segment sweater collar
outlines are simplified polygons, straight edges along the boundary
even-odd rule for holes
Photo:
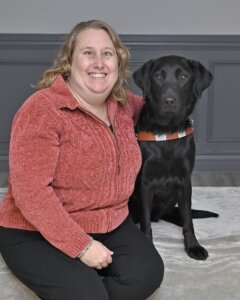
[[[59,109],[67,108],[71,110],[80,109],[86,111],[86,109],[80,105],[78,101],[75,99],[70,90],[68,86],[61,75],[58,75],[55,80],[50,87],[51,90],[57,95],[56,100],[56,107]],[[109,117],[112,124],[114,118],[118,103],[111,97],[110,96],[107,100],[107,104]]]
[[[55,100],[55,104],[58,109],[67,108],[68,108],[71,110],[73,110],[79,107],[79,103],[77,101],[73,96],[71,92],[63,78],[62,75],[58,75],[50,87],[50,89],[56,96]]]

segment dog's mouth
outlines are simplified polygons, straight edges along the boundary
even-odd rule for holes
[[[160,105],[158,111],[161,116],[172,116],[178,114],[181,109],[181,108],[178,102],[176,101],[170,104],[165,102],[164,100]]]
[[[180,104],[176,104],[170,107],[163,104],[161,104],[158,109],[157,113],[159,117],[159,121],[164,125],[166,125],[172,123],[176,124],[183,121],[183,120],[187,118],[186,113],[186,112]]]
[[[178,112],[179,110],[179,106],[177,105],[175,105],[171,107],[163,105],[161,105],[160,110],[161,112],[162,110],[162,114],[169,114],[167,113],[172,114],[174,114]]]

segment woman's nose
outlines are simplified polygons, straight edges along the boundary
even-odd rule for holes
[[[101,54],[99,54],[95,56],[95,64],[98,68],[102,68],[104,63],[103,58]]]

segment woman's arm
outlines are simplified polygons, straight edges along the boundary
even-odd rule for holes
[[[14,197],[17,205],[23,215],[51,244],[71,257],[75,257],[91,242],[91,237],[85,233],[81,227],[73,220],[63,206],[53,189],[52,184],[54,177],[60,149],[59,144],[60,125],[58,120],[50,103],[44,100],[42,95],[38,92],[37,97],[35,94],[27,100],[15,116],[12,128],[10,147],[10,178]]]

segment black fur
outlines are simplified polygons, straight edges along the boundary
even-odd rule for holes
[[[139,142],[142,153],[142,157],[143,161],[141,170],[137,179],[134,193],[130,200],[129,208],[135,222],[140,222],[140,228],[150,239],[152,236],[151,221],[158,221],[161,219],[169,221],[183,227],[184,242],[186,251],[190,257],[200,260],[204,260],[208,258],[208,253],[198,242],[195,235],[192,219],[194,217],[217,217],[218,215],[214,213],[203,211],[191,210],[191,197],[192,193],[191,174],[194,166],[195,156],[195,144],[193,134],[186,137],[174,140],[164,141],[143,141]],[[136,84],[142,89],[145,101],[137,126],[137,131],[150,131],[157,134],[176,132],[184,129],[189,126],[189,118],[194,109],[197,100],[201,97],[202,93],[210,84],[213,78],[212,74],[200,63],[196,61],[177,56],[165,56],[147,62],[133,74],[133,78]]]

